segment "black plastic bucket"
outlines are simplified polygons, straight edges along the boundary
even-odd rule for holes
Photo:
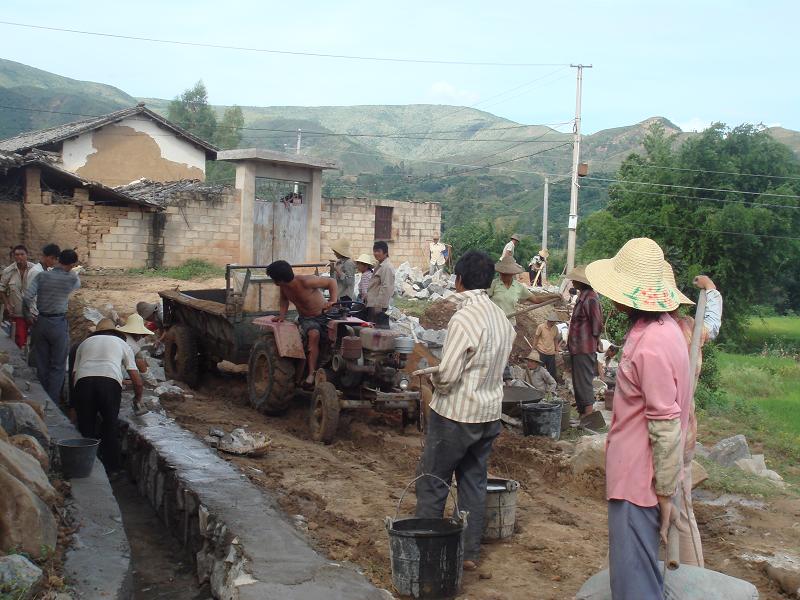
[[[458,594],[463,576],[463,532],[466,526],[466,513],[459,512],[456,504],[455,513],[459,518],[421,518],[411,517],[399,519],[387,517],[385,523],[388,532],[393,585],[399,594],[417,599],[452,598]],[[414,484],[419,478],[427,475],[422,475],[410,483]],[[400,499],[401,503],[405,494],[405,490]]]
[[[522,406],[522,415],[523,433],[527,436],[545,436],[556,440],[560,440],[562,410],[562,406],[560,402],[556,403],[542,402],[535,404],[527,404]]]
[[[89,476],[92,470],[97,453],[98,447],[100,440],[87,438],[76,438],[57,441],[59,452],[62,475],[67,479],[84,478]]]

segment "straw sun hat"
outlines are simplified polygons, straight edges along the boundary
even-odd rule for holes
[[[669,262],[665,261],[664,264],[664,280],[667,286],[673,288],[678,296],[679,303],[686,305],[694,305],[695,303],[681,292],[677,286],[673,269]]]
[[[351,256],[350,242],[346,239],[341,239],[335,241],[331,243],[331,249],[336,253],[346,258],[350,258]]]
[[[540,249],[538,253],[538,255],[539,255],[545,258],[545,259],[548,258],[550,253],[549,252],[547,249]]]
[[[536,350],[532,350],[528,356],[527,355],[526,360],[531,361],[535,361],[540,363],[542,362],[541,358],[539,354]]]
[[[515,275],[524,272],[524,269],[518,264],[514,260],[510,255],[507,255],[495,264],[495,269],[497,273]]]
[[[566,279],[573,281],[578,281],[587,285],[592,285],[587,278],[585,271],[586,267],[581,265],[580,266],[576,266],[566,275]]]
[[[667,285],[664,279],[664,259],[663,252],[656,242],[648,238],[634,238],[625,243],[613,258],[594,261],[586,267],[585,273],[590,285],[599,293],[622,305],[646,312],[668,312],[678,308],[680,301],[675,289]]]
[[[355,262],[364,264],[374,268],[375,265],[375,261],[374,257],[364,253],[359,255]]]
[[[510,237],[511,240],[521,241],[521,235],[518,233],[513,233]]]
[[[126,323],[122,326],[116,328],[118,332],[136,335],[152,335],[153,332],[148,329],[144,326],[144,320],[141,315],[134,313],[127,318]]]
[[[110,333],[124,339],[124,335],[117,330],[115,324],[113,320],[109,318],[103,318],[96,324],[94,332],[90,333],[90,336],[99,335],[103,334],[106,332]]]

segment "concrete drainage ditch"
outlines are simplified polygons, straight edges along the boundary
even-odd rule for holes
[[[281,512],[274,500],[194,436],[166,417],[152,412],[138,418],[129,413],[121,415],[127,469],[139,492],[153,507],[166,531],[177,539],[194,562],[199,583],[208,585],[213,597],[223,600],[308,600],[323,599],[384,600],[392,595],[376,588],[350,566],[331,562],[316,552]]]

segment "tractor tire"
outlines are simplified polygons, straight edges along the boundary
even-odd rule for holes
[[[338,394],[334,385],[328,382],[322,382],[316,386],[312,395],[309,419],[309,423],[312,439],[329,445],[334,439],[338,425],[340,410]]]
[[[193,389],[198,385],[200,377],[200,359],[196,334],[188,327],[184,325],[174,325],[168,329],[163,339],[165,349],[163,358],[165,373],[168,379],[174,379],[185,383]]]
[[[296,365],[294,360],[280,357],[274,337],[270,334],[266,334],[254,344],[251,350],[248,365],[248,385],[249,401],[252,406],[261,412],[268,415],[280,415],[286,411],[295,392],[295,383]]]

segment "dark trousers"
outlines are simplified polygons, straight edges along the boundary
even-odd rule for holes
[[[451,481],[454,473],[458,487],[458,509],[469,512],[464,539],[464,560],[478,560],[484,521],[487,479],[487,465],[493,442],[502,429],[500,420],[483,423],[461,423],[442,417],[431,409],[427,427],[424,450],[419,467],[420,472],[434,475],[447,482]],[[439,480],[429,477],[423,477],[416,484],[417,507],[415,515],[419,518],[442,518],[449,488]]]
[[[53,402],[58,403],[60,398],[65,376],[67,356],[69,349],[69,334],[67,321],[65,316],[47,317],[40,314],[35,325],[35,344],[34,349],[36,356],[37,375],[42,386]]]
[[[119,383],[114,379],[106,377],[84,377],[78,380],[75,387],[76,397],[73,404],[77,414],[78,428],[81,434],[87,438],[100,439],[99,455],[108,472],[118,470],[121,466],[121,457],[120,442],[118,432],[118,417],[120,406],[122,389]],[[97,419],[98,413],[102,420],[98,430]]]
[[[367,309],[367,320],[373,323],[376,329],[390,329],[389,317],[386,313],[387,308],[371,307]]]
[[[593,406],[594,402],[594,390],[592,384],[594,378],[597,372],[597,360],[595,354],[575,354],[571,356],[572,362],[572,375],[573,387],[578,413],[583,414],[587,408]]]
[[[658,560],[659,542],[659,510],[657,506],[644,508],[623,500],[609,500],[608,505],[609,554],[609,570],[612,596],[614,600],[663,600],[663,580]]]
[[[551,355],[539,353],[542,363],[545,368],[553,378],[557,380],[557,376],[556,359],[555,355]]]

